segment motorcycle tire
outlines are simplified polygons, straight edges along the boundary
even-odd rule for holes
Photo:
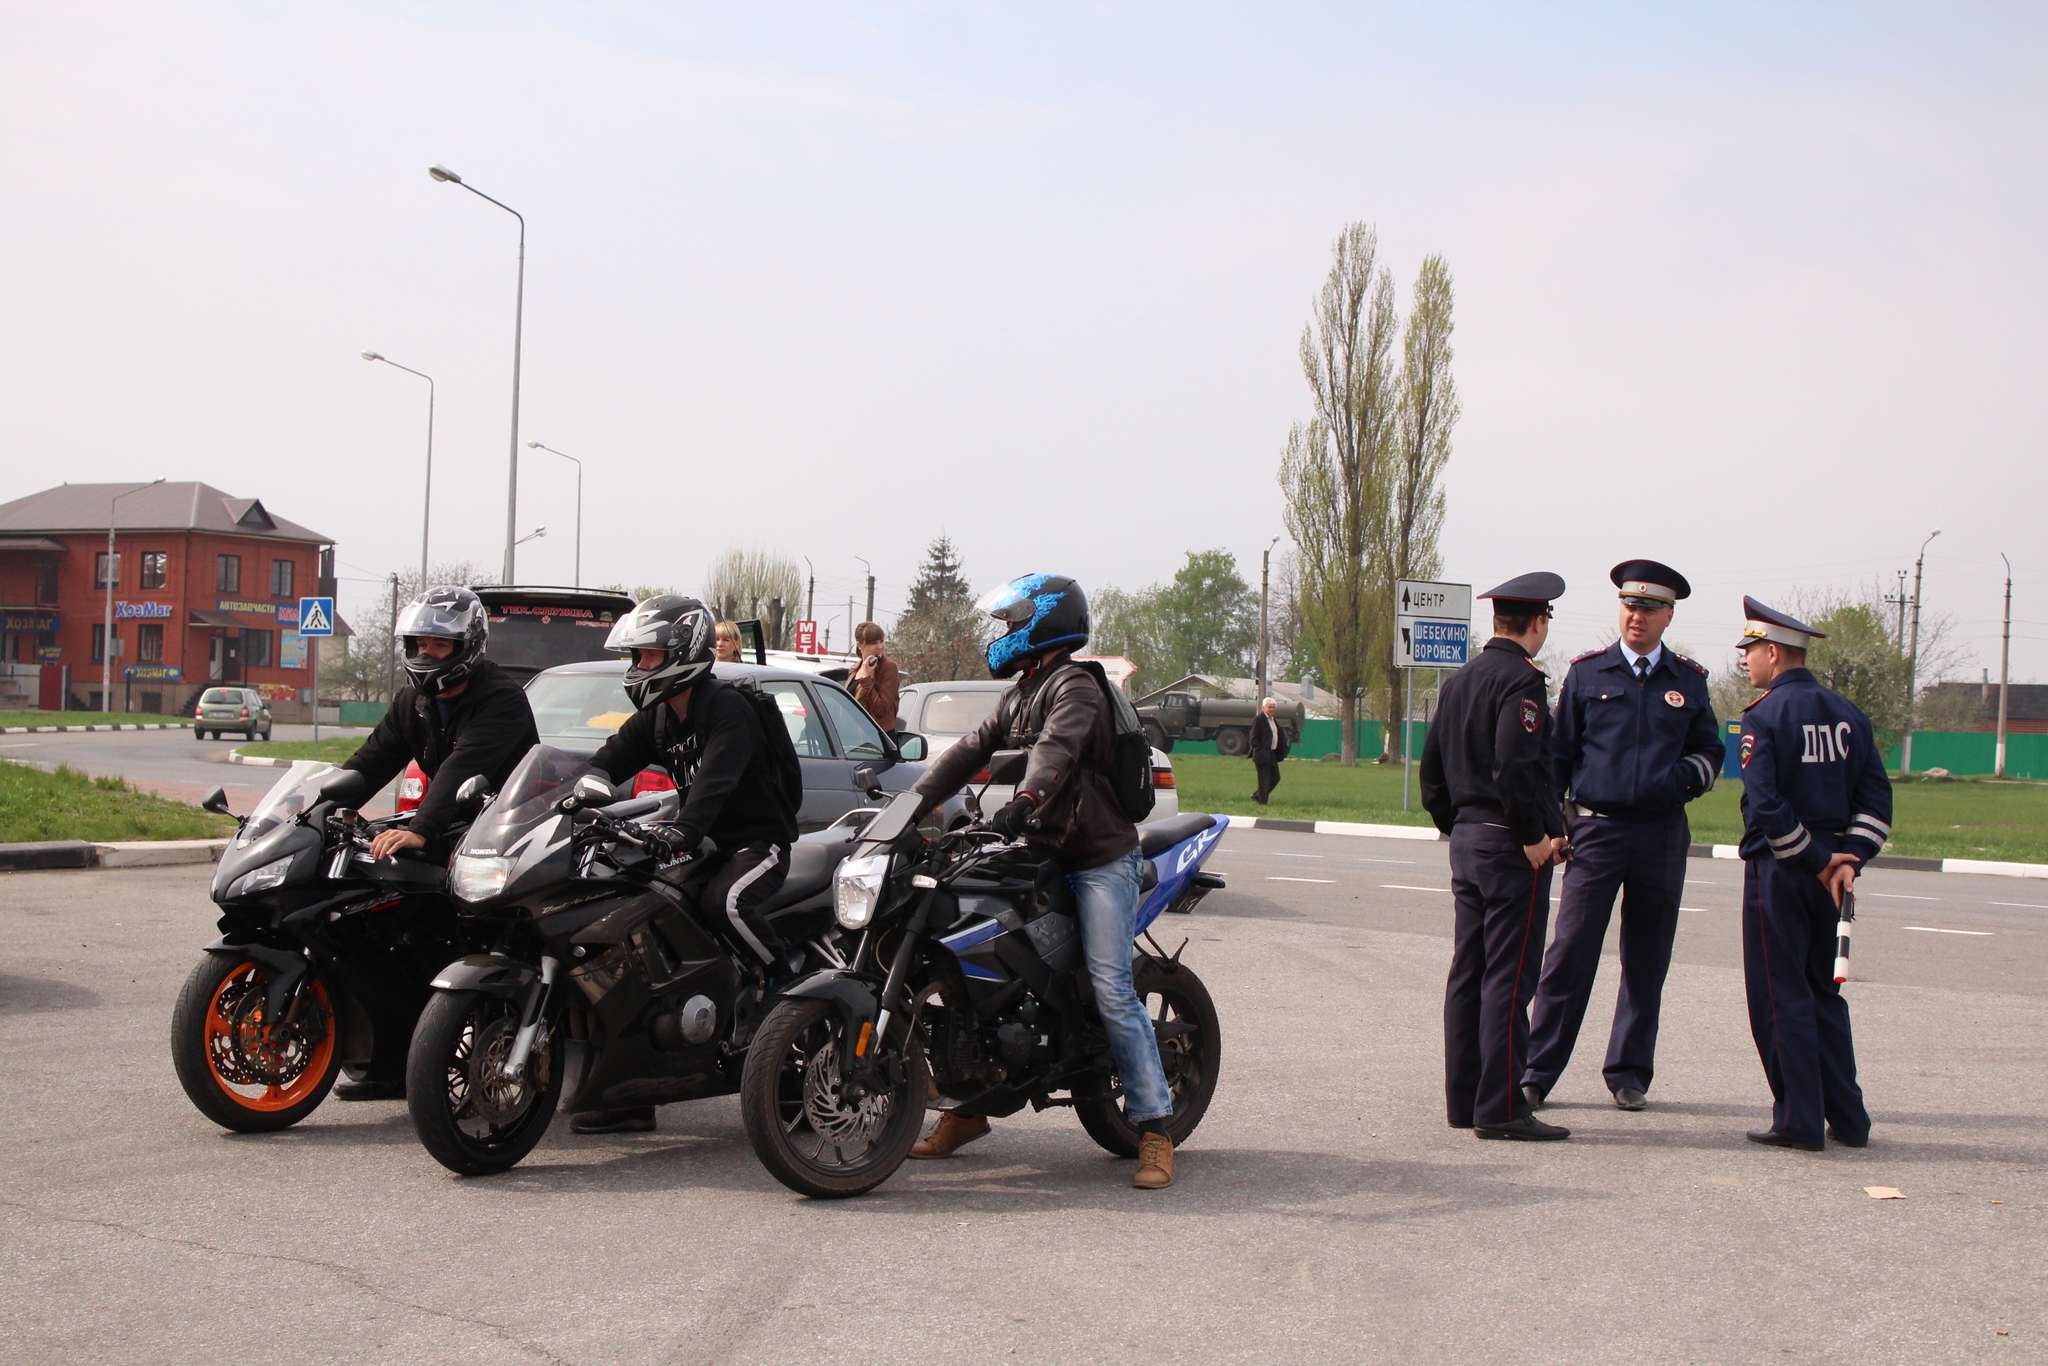
[[[224,1128],[243,1133],[272,1132],[293,1126],[323,1103],[342,1067],[338,1017],[328,985],[315,973],[282,1023],[264,1020],[270,971],[253,960],[209,952],[194,967],[179,992],[171,1020],[171,1050],[175,1073],[188,1098],[203,1115]]]
[[[1176,1147],[1185,1141],[1200,1123],[1214,1095],[1221,1055],[1219,1023],[1213,1001],[1199,977],[1187,965],[1172,965],[1146,955],[1134,964],[1134,986],[1160,1034],[1160,1053],[1175,1106],[1166,1129]],[[1121,1105],[1122,1087],[1112,1073],[1075,1088],[1075,1112],[1085,1130],[1098,1145],[1119,1157],[1136,1158],[1141,1138],[1135,1124],[1126,1118]]]
[[[413,1033],[407,1060],[407,1104],[421,1143],[438,1162],[458,1175],[489,1175],[514,1167],[537,1145],[549,1126],[561,1091],[565,1064],[564,1034],[550,1026],[544,1046],[538,1041],[529,1055],[525,1079],[507,1083],[496,1072],[517,1032],[521,1009],[519,1002],[479,992],[437,992],[423,1011]]]
[[[838,1094],[839,1060],[846,1043],[845,1017],[836,1002],[792,997],[777,1005],[756,1034],[748,1052],[741,1087],[742,1120],[756,1153],[768,1171],[787,1187],[810,1198],[837,1199],[865,1194],[895,1174],[920,1136],[930,1078],[923,1048],[904,1038],[891,1039],[891,1048],[901,1051],[903,1077],[884,1093],[851,1104]]]

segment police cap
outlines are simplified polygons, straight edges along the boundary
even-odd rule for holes
[[[1675,570],[1654,560],[1638,559],[1622,562],[1611,570],[1610,579],[1620,590],[1620,601],[1633,606],[1670,607],[1678,600],[1690,597],[1690,587],[1686,579]]]
[[[1517,612],[1548,608],[1550,602],[1565,593],[1565,581],[1557,574],[1538,571],[1517,576],[1478,596],[1482,599],[1494,599],[1497,611]]]
[[[1742,637],[1737,643],[1737,649],[1768,641],[1800,649],[1806,649],[1812,639],[1827,638],[1824,633],[1786,614],[1773,609],[1751,597],[1745,596],[1743,602],[1746,625]]]

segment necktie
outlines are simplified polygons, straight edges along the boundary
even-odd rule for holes
[[[1636,675],[1639,680],[1645,678],[1650,668],[1650,660],[1645,657],[1638,657],[1635,662]]]

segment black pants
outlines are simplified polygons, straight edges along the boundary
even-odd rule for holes
[[[686,868],[678,888],[694,899],[701,916],[739,949],[767,965],[781,962],[786,947],[759,908],[782,886],[789,868],[789,850],[783,846],[748,846]]]
[[[1534,870],[1507,828],[1462,823],[1452,828],[1450,860],[1455,907],[1454,950],[1445,999],[1446,1081],[1447,1116],[1453,1125],[1499,1125],[1530,1115],[1519,1089],[1520,1072],[1526,1058],[1529,1032],[1528,1009],[1548,922],[1551,864]]]
[[[1280,783],[1280,766],[1277,760],[1263,760],[1254,759],[1254,764],[1258,779],[1255,801],[1265,804],[1273,790]]]
[[[1617,893],[1621,896],[1620,958],[1621,982],[1602,1074],[1609,1091],[1627,1088],[1647,1092],[1651,1085],[1663,987],[1668,972],[1679,915],[1690,841],[1689,824],[1682,810],[1654,821],[1628,822],[1602,817],[1579,817],[1570,825],[1573,856],[1564,873],[1555,934],[1544,960],[1535,995],[1528,1061],[1521,1079],[1548,1093],[1566,1068],[1586,1013]]]
[[[1743,921],[1744,966],[1751,1028],[1774,1100],[1772,1128],[1789,1138],[1808,1143],[1823,1142],[1825,1124],[1851,1140],[1867,1135],[1871,1123],[1857,1079],[1848,1005],[1833,977],[1838,910],[1815,872],[1788,869],[1767,856],[1744,862]]]

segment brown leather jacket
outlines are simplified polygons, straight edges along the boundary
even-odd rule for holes
[[[1070,872],[1100,867],[1138,847],[1137,830],[1118,807],[1108,777],[1114,749],[1113,717],[1099,683],[1089,671],[1068,665],[1064,656],[1020,678],[986,721],[943,753],[914,788],[932,806],[957,792],[999,750],[1018,747],[1035,733],[1026,774],[1016,791],[1034,798],[1037,808],[1025,827],[1026,840]]]
[[[878,662],[874,672],[869,676],[850,683],[850,689],[854,697],[885,732],[897,731],[901,670],[894,661],[884,655],[876,657]]]

